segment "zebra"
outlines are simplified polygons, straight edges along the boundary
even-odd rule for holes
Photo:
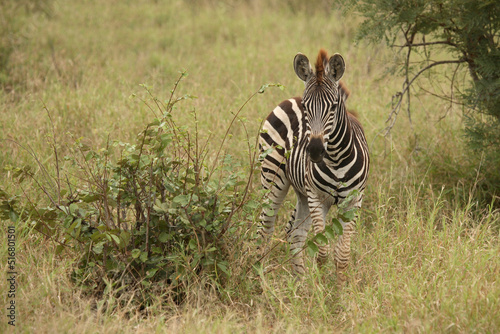
[[[261,184],[267,191],[270,207],[261,211],[259,232],[263,238],[263,243],[267,243],[274,230],[276,215],[291,185],[294,189],[297,197],[297,203],[291,218],[286,227],[287,240],[292,254],[292,270],[295,275],[302,276],[305,272],[302,250],[311,224],[315,234],[323,232],[325,228],[325,218],[331,206],[336,205],[349,196],[352,190],[358,190],[348,204],[348,208],[360,208],[369,170],[369,155],[367,142],[361,125],[355,116],[347,111],[345,105],[349,92],[340,80],[345,70],[345,61],[338,52],[328,59],[326,50],[321,49],[318,54],[314,72],[309,60],[304,54],[298,53],[294,59],[294,69],[296,74],[305,84],[304,96],[285,100],[274,109],[265,120],[259,138],[259,145],[261,156]],[[343,232],[335,245],[334,256],[337,272],[343,273],[349,264],[351,236],[355,233],[356,216],[352,221],[341,221]],[[327,245],[318,245],[317,264],[322,265],[327,260]]]

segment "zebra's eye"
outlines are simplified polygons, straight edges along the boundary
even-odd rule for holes
[[[330,109],[331,111],[335,111],[337,109],[338,105],[338,101],[333,101],[331,106]]]

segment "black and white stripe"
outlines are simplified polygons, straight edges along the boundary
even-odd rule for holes
[[[264,188],[269,190],[268,196],[271,203],[272,212],[266,209],[261,213],[262,235],[266,238],[273,233],[276,214],[284,199],[291,185],[297,194],[297,205],[287,226],[287,236],[292,252],[298,252],[303,248],[308,231],[312,225],[315,233],[323,232],[325,227],[325,218],[329,208],[345,198],[355,189],[359,190],[359,195],[350,202],[350,207],[361,207],[363,192],[368,177],[369,161],[368,147],[363,130],[358,120],[346,110],[345,101],[349,93],[339,81],[344,72],[345,66],[343,58],[337,54],[328,59],[325,50],[320,50],[314,73],[307,57],[301,54],[296,55],[294,62],[295,73],[305,82],[305,90],[302,98],[297,97],[284,101],[272,111],[265,121],[260,137],[260,149],[264,156],[261,168],[261,181]],[[344,270],[347,266],[350,255],[350,239],[354,231],[355,221],[342,222],[345,231],[339,239],[335,248],[335,259],[338,270]],[[302,254],[293,257],[292,267],[295,273],[301,274],[305,272]],[[318,262],[323,263],[327,256],[327,246],[319,246]]]

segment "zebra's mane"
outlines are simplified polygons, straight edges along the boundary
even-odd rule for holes
[[[315,66],[316,68],[316,76],[318,83],[324,82],[323,81],[323,77],[324,73],[325,65],[328,59],[328,55],[326,50],[322,49],[320,49],[316,62]]]
[[[350,92],[347,88],[344,82],[343,81],[339,81],[339,90],[340,92],[343,96],[344,101],[346,101],[350,94]]]
[[[315,66],[316,70],[316,78],[318,83],[320,84],[323,82],[323,78],[325,73],[325,67],[328,61],[328,54],[326,50],[322,48],[319,52],[317,58]],[[350,94],[350,92],[347,88],[344,82],[340,81],[338,84],[339,93],[344,96],[343,97],[344,101],[346,101]]]

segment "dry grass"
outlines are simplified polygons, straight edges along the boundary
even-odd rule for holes
[[[271,90],[251,101],[243,113],[250,134],[256,134],[261,120],[282,99],[300,94],[303,88],[292,72],[292,60],[298,50],[313,58],[320,46],[342,54],[347,62],[346,82],[352,93],[348,106],[357,111],[365,128],[372,152],[372,169],[360,225],[353,246],[353,264],[349,269],[347,286],[337,287],[332,262],[319,272],[313,266],[303,281],[297,284],[287,271],[285,251],[280,247],[268,261],[279,268],[264,276],[230,285],[220,296],[195,287],[189,292],[189,302],[181,306],[166,302],[162,297],[144,313],[120,304],[111,312],[105,306],[117,299],[112,289],[100,300],[93,299],[75,287],[69,277],[78,254],[55,255],[55,244],[29,229],[29,222],[19,223],[17,242],[18,293],[16,297],[18,307],[17,332],[161,333],[240,332],[270,333],[377,332],[500,332],[500,288],[496,278],[500,276],[499,212],[477,200],[476,174],[463,166],[480,165],[468,159],[460,140],[461,116],[456,110],[447,111],[448,106],[425,95],[415,101],[412,125],[402,114],[389,139],[377,135],[384,129],[390,98],[401,82],[397,77],[384,76],[385,63],[393,59],[393,55],[382,45],[376,47],[353,43],[357,18],[344,18],[320,0],[306,8],[297,1],[246,4],[230,1],[222,3],[207,1],[162,3],[143,1],[128,3],[96,1],[80,3],[55,2],[50,18],[38,14],[25,26],[23,43],[16,48],[11,58],[12,78],[17,85],[13,91],[0,91],[0,130],[2,139],[9,138],[31,148],[47,165],[52,163],[47,137],[51,132],[45,106],[49,108],[59,143],[69,142],[68,130],[76,137],[82,136],[96,147],[103,146],[108,137],[126,140],[132,138],[152,115],[138,99],[128,98],[133,93],[143,96],[138,84],[146,83],[166,99],[179,70],[185,67],[190,75],[180,88],[180,94],[193,94],[199,97],[178,110],[178,123],[194,124],[188,111],[196,109],[202,136],[212,135],[212,141],[216,147],[234,111],[265,82],[280,82],[286,86],[285,91]],[[35,166],[31,156],[11,140],[0,142],[0,168],[10,164]],[[225,150],[238,158],[245,159],[246,137],[242,126],[236,126]],[[6,172],[1,178],[4,189],[21,193]],[[25,189],[37,200],[43,197],[32,185],[24,184]],[[6,249],[1,247],[1,267],[4,272]],[[4,318],[0,323],[0,331],[11,331]],[[6,245],[6,234],[0,234],[0,244]],[[447,112],[447,118],[437,122]]]

